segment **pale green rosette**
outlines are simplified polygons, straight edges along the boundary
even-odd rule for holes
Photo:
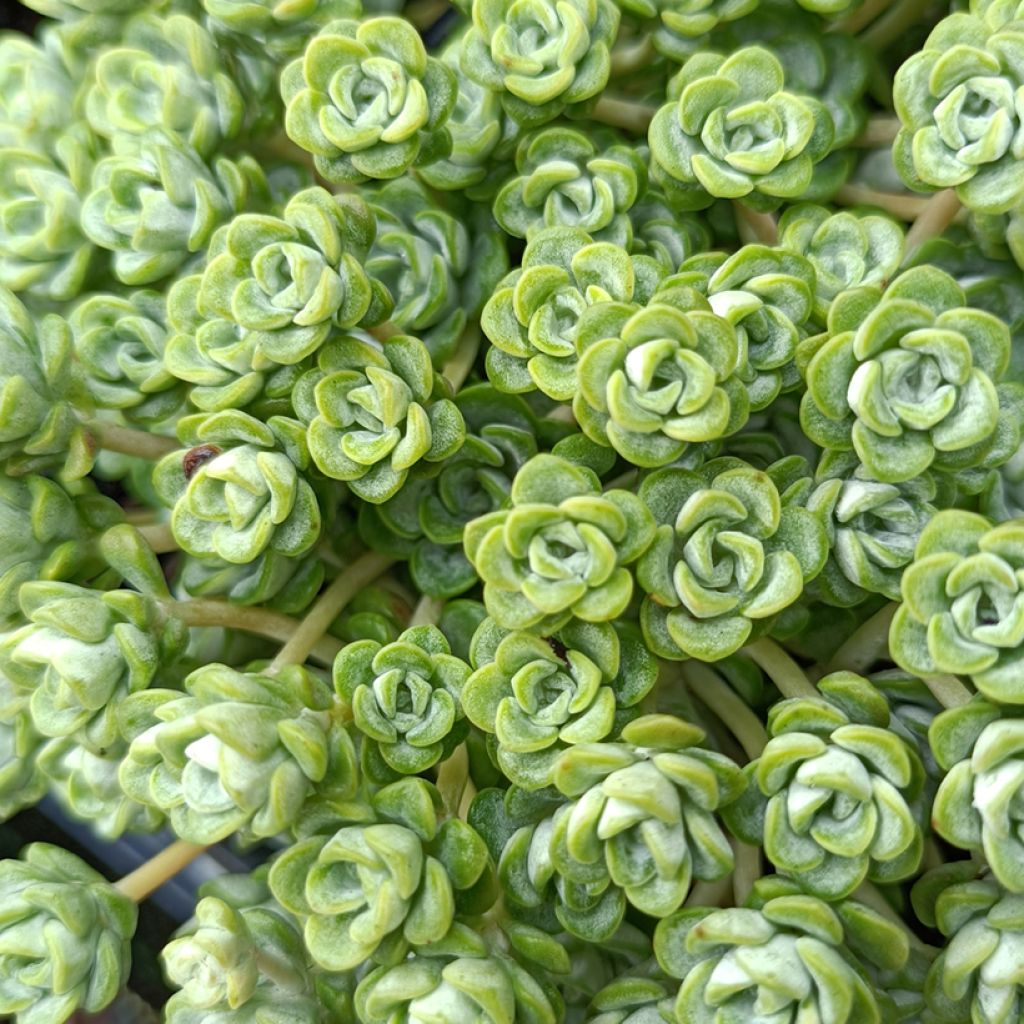
[[[0,36],[0,148],[49,150],[74,118],[75,83],[60,58],[59,41],[53,34],[43,31],[36,40],[15,31]]]
[[[308,42],[304,54],[286,67],[281,76],[281,93],[286,105],[285,130],[296,144],[313,155],[318,172],[329,181],[340,183],[401,177],[410,167],[428,164],[449,151],[451,143],[445,125],[457,96],[455,77],[448,66],[428,54],[414,26],[398,17],[377,17],[363,21],[341,20],[330,23]]]
[[[649,475],[641,486],[640,496],[659,524],[654,540],[637,565],[637,582],[647,595],[641,609],[641,622],[648,645],[661,657],[680,659],[690,657],[713,662],[730,655],[770,626],[773,617],[798,601],[806,583],[820,573],[829,550],[825,529],[811,512],[794,504],[783,504],[772,476],[734,459],[711,460],[698,471],[670,468]]]
[[[133,738],[119,777],[126,795],[165,812],[176,835],[193,842],[211,844],[241,830],[250,837],[272,837],[295,824],[307,799],[318,792],[339,794],[341,799],[350,799],[356,787],[355,753],[350,737],[335,721],[335,706],[329,687],[305,668],[290,665],[275,676],[239,671],[220,664],[208,664],[185,679],[186,692],[158,689],[134,695],[122,708],[122,719],[128,727],[140,718],[154,722]]]
[[[619,27],[620,11],[611,0],[569,0],[560,6],[551,0],[472,0],[472,26],[463,38],[461,60],[463,71],[485,88],[498,93],[508,115],[527,128],[551,121],[567,109],[598,96],[608,82],[611,69],[610,50]]]
[[[1020,432],[1019,386],[1002,383],[1010,356],[1009,327],[994,315],[965,305],[964,290],[947,274],[931,266],[904,271],[883,293],[876,287],[854,289],[833,301],[826,333],[805,343],[808,359],[798,355],[806,369],[807,390],[801,404],[801,425],[813,442],[831,450],[853,451],[875,479],[894,484],[909,480],[932,467],[951,472],[1004,462],[1016,448]]]
[[[786,91],[784,66],[769,50],[749,45],[726,57],[708,52],[695,53],[669,83],[669,102],[656,113],[649,130],[653,178],[682,209],[703,209],[717,198],[740,199],[756,209],[769,210],[800,196],[811,186],[815,165],[830,152],[835,132],[832,117],[818,99]]]
[[[47,843],[33,843],[23,850],[20,859],[0,861],[0,896],[4,909],[0,932],[3,954],[0,966],[0,1013],[15,1015],[19,1024],[63,1024],[79,1010],[97,1014],[114,1001],[127,980],[131,962],[131,942],[138,918],[135,903],[72,853]]]
[[[763,847],[767,859],[812,895],[831,902],[849,897],[866,878],[879,883],[898,882],[917,873],[925,839],[914,806],[924,783],[924,769],[913,746],[892,731],[887,701],[868,681],[853,673],[839,672],[823,677],[817,685],[822,698],[788,698],[768,710],[768,742],[760,756],[745,770],[751,783],[743,797],[723,813],[728,825],[744,842]]]
[[[742,351],[735,327],[714,312],[708,300],[694,288],[678,287],[654,299],[645,307],[610,302],[588,307],[580,317],[576,341],[580,356],[577,372],[579,388],[573,401],[573,411],[584,433],[596,443],[610,447],[633,465],[643,468],[658,468],[680,459],[693,444],[717,440],[735,432],[745,423],[749,413],[748,392],[739,378]]]
[[[189,554],[199,558],[218,558],[232,564],[245,565],[268,553],[295,559],[307,553],[321,536],[321,516],[318,497],[307,478],[310,460],[301,423],[281,417],[272,417],[266,424],[242,412],[227,411],[209,416],[199,414],[179,420],[179,437],[187,447],[166,456],[156,465],[152,482],[161,501],[172,509],[171,526],[176,542]]]
[[[475,886],[488,869],[487,847],[471,826],[456,818],[442,819],[438,811],[440,797],[434,787],[422,779],[408,779],[379,790],[366,810],[366,820],[344,826],[330,835],[319,835],[296,843],[274,861],[268,881],[278,902],[303,922],[305,944],[314,962],[329,971],[348,971],[369,963],[396,963],[413,947],[442,942],[452,927],[461,893]]]
[[[361,12],[361,0],[236,0],[200,0],[209,26],[218,36],[225,37],[232,47],[269,56],[277,63],[301,53],[308,39],[327,23],[336,19],[358,17]]]
[[[1024,595],[1019,576],[1024,567],[1024,524],[1020,520],[994,525],[980,515],[948,508],[937,513],[920,534],[913,563],[904,570],[901,587],[903,600],[893,620],[888,639],[894,661],[908,672],[925,677],[949,673],[967,675],[984,695],[996,703],[1024,704],[1024,683],[1020,668],[1024,657]]]
[[[634,588],[630,565],[642,554],[652,539],[655,523],[637,495],[616,488],[602,493],[599,481],[592,471],[550,454],[535,455],[516,475],[511,492],[511,507],[475,519],[466,526],[464,541],[466,554],[483,581],[486,609],[500,627],[554,632],[574,617],[590,623],[616,620],[628,606]]]

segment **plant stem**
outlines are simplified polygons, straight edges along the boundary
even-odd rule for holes
[[[96,446],[105,450],[146,459],[157,460],[171,452],[180,450],[182,446],[176,439],[98,420],[87,421],[84,425]]]
[[[353,597],[391,566],[396,560],[372,550],[362,555],[331,583],[313,605],[301,623],[281,649],[266,671],[271,674],[288,665],[304,663],[337,616]]]
[[[285,644],[298,630],[302,624],[300,620],[263,608],[235,605],[225,601],[206,599],[195,599],[183,601],[168,601],[161,603],[164,609],[190,626],[229,628],[251,633]],[[310,653],[314,660],[329,666],[344,645],[340,640],[324,635],[317,640]]]
[[[958,707],[968,703],[973,699],[973,693],[953,675],[944,675],[940,676],[925,676],[921,678],[938,702],[946,709]]]
[[[602,95],[591,112],[591,119],[638,134],[645,134],[657,108],[647,105]]]
[[[848,206],[858,206],[862,205],[877,206],[893,216],[906,221],[914,221],[928,203],[928,199],[917,195],[881,192],[866,186],[854,184],[846,184],[839,189],[835,197],[838,202]]]
[[[848,15],[830,24],[824,31],[831,33],[855,34],[859,32],[881,15],[891,6],[894,0],[866,0]]]
[[[810,683],[803,671],[784,649],[768,637],[763,637],[743,648],[740,653],[747,655],[770,677],[785,698],[819,696],[817,689]]]
[[[869,119],[863,131],[850,144],[855,147],[870,148],[892,145],[902,125],[898,117],[885,115],[874,117]]]
[[[724,907],[731,894],[731,877],[727,875],[721,879],[710,881],[697,880],[692,886],[684,903],[685,907]]]
[[[894,41],[903,35],[906,30],[922,22],[924,13],[934,4],[935,0],[901,0],[859,35],[858,39],[864,43],[868,50],[878,54]]]
[[[894,602],[886,605],[860,625],[854,632],[835,652],[824,668],[822,675],[841,670],[845,670],[863,674],[888,652],[889,627],[899,605]]]
[[[116,888],[137,903],[141,902],[200,855],[208,846],[177,840],[169,846],[115,883]]]
[[[412,0],[403,9],[401,13],[403,17],[414,25],[417,29],[422,31],[431,27],[446,13],[450,6],[447,0]]]
[[[155,554],[163,554],[181,550],[174,536],[170,523],[157,523],[138,525],[137,529]]]
[[[732,877],[734,902],[736,906],[742,906],[750,894],[754,884],[761,876],[761,851],[759,847],[749,845],[738,840],[734,840],[733,845],[735,856],[735,865]]]
[[[460,338],[456,353],[453,357],[444,367],[441,375],[446,378],[454,391],[458,391],[475,365],[481,342],[481,333],[478,325],[474,324],[467,327]]]
[[[644,34],[639,41],[617,46],[611,52],[611,75],[615,77],[631,73],[650,61],[655,53],[650,34]]]
[[[458,817],[464,792],[469,779],[468,762],[468,753],[465,743],[461,743],[453,752],[438,768],[436,783],[447,816],[451,818]]]
[[[757,243],[769,246],[776,246],[778,242],[778,233],[776,221],[772,215],[756,211],[746,206],[741,201],[733,201],[733,209],[735,214],[738,232],[741,240],[744,244]]]
[[[379,341],[383,342],[394,336],[406,333],[393,322],[389,320],[373,327],[367,328],[367,332]]]
[[[682,663],[682,675],[692,694],[701,700],[732,733],[741,745],[748,759],[753,760],[760,755],[768,741],[768,736],[760,719],[729,685],[705,663],[693,660]]]
[[[911,945],[924,952],[930,959],[934,959],[935,951],[921,940],[907,925],[903,919],[892,906],[879,889],[871,882],[865,881],[852,893],[852,898],[864,904],[891,922],[900,926],[907,936]]]
[[[408,622],[408,627],[436,624],[446,604],[444,599],[431,597],[427,595],[423,595],[415,607]]]
[[[928,199],[925,206],[913,222],[906,236],[905,249],[905,261],[909,259],[924,242],[941,235],[952,222],[960,210],[962,205],[954,189],[946,189],[935,194]]]

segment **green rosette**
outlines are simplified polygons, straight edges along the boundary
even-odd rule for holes
[[[772,476],[736,460],[725,458],[708,461],[699,471],[670,468],[650,474],[641,486],[640,496],[659,524],[654,540],[637,565],[637,582],[647,595],[641,609],[641,622],[648,645],[661,657],[715,661],[732,654],[771,625],[772,619],[799,599],[807,582],[820,573],[829,551],[826,531],[814,514],[795,504],[784,504]]]
[[[36,40],[20,33],[6,33],[0,39],[0,148],[43,150],[51,148],[71,121],[74,113],[75,84],[61,59],[59,42],[51,33],[42,31]]]
[[[455,77],[449,67],[428,54],[414,26],[397,17],[376,17],[361,22],[343,19],[329,23],[307,43],[305,52],[283,70],[279,84],[286,107],[285,131],[299,147],[312,154],[320,176],[335,183],[356,183],[371,179],[396,179],[411,167],[430,163],[451,149],[445,125],[457,97]]]
[[[538,454],[519,470],[511,487],[511,508],[499,510],[469,522],[464,535],[465,553],[484,582],[484,600],[489,614],[504,628],[553,632],[574,617],[587,622],[611,621],[623,613],[633,594],[633,579],[629,565],[641,555],[653,538],[654,520],[639,498],[628,491],[615,489],[603,492],[594,472],[554,455]]]
[[[652,257],[667,273],[674,273],[686,259],[712,249],[712,234],[709,226],[699,214],[676,211],[659,189],[652,186],[630,207],[629,214],[632,226],[631,253]]]
[[[336,19],[358,17],[361,12],[360,0],[294,0],[285,4],[278,0],[200,0],[208,24],[215,34],[225,38],[234,47],[270,56],[276,64],[301,53],[308,39],[326,24]]]

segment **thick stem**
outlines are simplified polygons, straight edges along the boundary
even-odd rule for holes
[[[180,450],[182,446],[176,439],[98,420],[85,422],[85,428],[97,447],[105,450],[146,459],[158,460],[171,452]]]
[[[905,260],[909,260],[919,247],[928,240],[940,236],[952,222],[960,211],[962,205],[954,189],[946,189],[933,195],[913,222],[906,236],[905,249]]]
[[[735,865],[733,873],[733,894],[735,906],[742,906],[749,896],[755,883],[761,876],[761,851],[759,847],[749,845],[734,839],[733,844],[735,858]]]
[[[944,675],[940,676],[925,676],[921,678],[936,699],[944,708],[949,709],[961,706],[970,702],[973,697],[973,693],[953,675]]]
[[[760,719],[724,680],[705,663],[692,660],[682,664],[682,675],[690,690],[734,735],[742,747],[748,759],[753,760],[760,755],[768,741],[768,736]]]
[[[279,652],[267,670],[271,674],[288,665],[304,663],[337,616],[356,595],[392,565],[395,559],[370,550],[361,556],[330,584],[313,605],[301,623]]]
[[[135,902],[140,903],[199,856],[208,846],[177,840],[158,854],[115,883],[116,888]]]
[[[394,336],[405,334],[405,332],[390,320],[383,323],[367,329],[367,332],[379,341],[383,342]]]
[[[296,634],[302,624],[300,620],[263,608],[235,605],[225,601],[206,599],[196,599],[184,601],[167,601],[162,604],[164,609],[190,626],[227,628],[255,634],[284,644]],[[323,636],[317,640],[309,655],[316,661],[329,666],[344,645],[341,641],[329,636]]]
[[[444,599],[431,597],[427,595],[423,595],[415,607],[407,625],[411,627],[425,625],[433,625],[437,623],[444,609],[446,603]]]
[[[888,652],[889,627],[898,607],[897,602],[886,605],[859,626],[857,630],[838,648],[825,666],[822,674],[845,670],[863,674]]]
[[[644,34],[639,41],[617,46],[611,51],[611,75],[614,77],[632,73],[653,59],[655,52],[650,34]]]
[[[155,554],[163,554],[181,550],[174,536],[170,523],[153,523],[140,525],[136,528]]]
[[[752,210],[739,201],[734,201],[732,205],[735,214],[738,232],[741,240],[744,244],[757,243],[769,246],[776,246],[778,242],[778,233],[776,221],[772,215]]]
[[[865,0],[849,14],[829,25],[825,31],[831,33],[855,34],[859,32],[881,15],[891,6],[894,0]]]
[[[924,197],[910,194],[881,192],[863,185],[847,184],[839,188],[835,198],[839,203],[849,206],[876,206],[899,219],[910,222],[914,221],[927,205],[928,199]]]
[[[901,127],[899,118],[887,115],[874,117],[869,119],[864,129],[852,142],[852,146],[862,148],[872,148],[891,145],[894,141]]]
[[[936,0],[901,0],[857,37],[865,44],[868,50],[878,54],[891,43],[899,38],[910,28],[922,22],[924,13],[934,4]]]
[[[436,783],[447,816],[453,818],[458,816],[463,803],[463,795],[469,779],[468,762],[468,753],[465,743],[461,743],[453,752],[438,768]]]
[[[810,683],[803,671],[784,649],[768,637],[763,637],[743,648],[740,653],[747,655],[770,677],[784,697],[819,697],[817,689]]]
[[[725,907],[732,896],[732,886],[731,877],[727,875],[724,878],[712,881],[697,880],[692,886],[684,903],[686,907]]]
[[[454,391],[458,391],[472,370],[479,352],[481,340],[481,333],[478,325],[472,324],[464,331],[458,343],[458,347],[455,355],[445,366],[442,371],[442,375],[447,379]]]
[[[655,107],[626,100],[617,99],[607,95],[602,95],[591,112],[592,119],[609,125],[641,135],[645,134],[656,111]]]
[[[419,30],[426,30],[435,24],[446,13],[450,6],[447,0],[412,0],[402,10],[402,16]]]

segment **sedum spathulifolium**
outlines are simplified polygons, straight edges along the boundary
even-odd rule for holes
[[[110,843],[146,833],[160,856],[116,883],[54,845],[0,863],[0,1013],[20,1024],[61,1024],[138,1005],[126,988],[137,905],[193,857],[244,858],[246,873],[206,881],[162,939],[167,1024],[1012,1024],[1024,1020],[1024,454],[1024,8],[1019,1],[810,0],[34,0],[0,41],[0,815],[12,836],[37,826],[28,809]]]

